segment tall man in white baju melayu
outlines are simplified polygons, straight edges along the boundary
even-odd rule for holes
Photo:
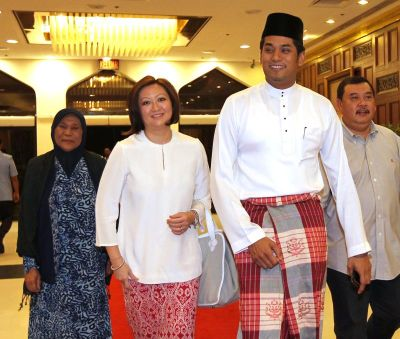
[[[212,158],[211,193],[217,211],[234,252],[241,285],[240,309],[241,331],[242,338],[321,338],[327,252],[326,230],[318,194],[323,186],[318,160],[319,154],[327,170],[328,177],[338,205],[339,216],[345,229],[349,257],[347,264],[349,272],[356,271],[361,275],[360,294],[370,281],[370,262],[367,254],[370,249],[363,227],[359,199],[352,179],[343,145],[341,124],[329,100],[308,89],[296,84],[297,70],[304,64],[303,24],[300,18],[284,13],[273,13],[268,16],[260,44],[260,59],[267,81],[233,95],[226,100],[216,128]]]

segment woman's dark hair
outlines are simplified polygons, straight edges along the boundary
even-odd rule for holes
[[[304,52],[305,51],[305,47],[304,47],[303,43],[295,39],[292,39],[294,45],[297,51],[297,54],[300,55],[300,53]],[[265,36],[261,38],[260,43],[260,50],[262,50],[264,46],[264,44]]]
[[[178,94],[175,89],[173,85],[167,80],[162,78],[157,79],[151,76],[146,76],[135,84],[130,93],[128,97],[129,116],[131,124],[131,130],[126,134],[136,134],[145,129],[142,117],[140,111],[139,99],[139,95],[143,88],[155,84],[157,84],[163,87],[167,93],[172,104],[172,115],[171,120],[167,123],[170,125],[179,122],[180,107],[180,103]]]
[[[371,90],[374,97],[375,97],[375,92],[373,87],[371,83],[365,78],[361,76],[349,76],[351,77],[347,77],[341,81],[337,89],[337,98],[341,100],[343,99],[344,92],[347,85],[353,85],[357,84],[366,83],[368,84]]]

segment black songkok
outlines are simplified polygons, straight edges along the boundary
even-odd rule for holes
[[[304,29],[302,20],[298,17],[285,13],[273,13],[268,15],[265,26],[264,31],[263,29],[261,40],[266,36],[274,35],[277,36],[283,36],[291,38],[298,41],[303,46],[303,33]]]

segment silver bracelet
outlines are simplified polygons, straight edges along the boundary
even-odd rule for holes
[[[199,215],[197,211],[193,209],[189,210],[194,213],[195,217],[194,223],[192,224],[194,228],[197,228],[199,225],[200,224],[199,219]]]
[[[116,271],[125,265],[125,261],[124,258],[122,262],[118,267],[114,267],[111,265],[110,267],[112,271]]]

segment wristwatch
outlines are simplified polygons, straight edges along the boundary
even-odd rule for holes
[[[195,217],[194,223],[190,226],[193,226],[195,228],[199,227],[200,224],[199,219],[199,215],[197,211],[198,210],[191,209],[190,211],[194,213]]]

